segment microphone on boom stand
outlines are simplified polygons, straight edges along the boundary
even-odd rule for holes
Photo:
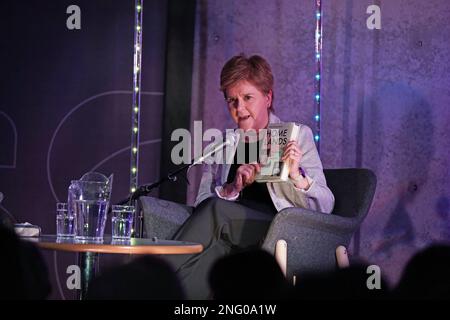
[[[181,172],[203,162],[212,155],[222,150],[227,146],[235,144],[237,138],[236,134],[227,134],[226,139],[222,142],[211,148],[208,152],[201,156],[197,158],[192,159],[191,164],[186,164],[174,171],[169,173],[164,177],[153,183],[140,186],[125,199],[117,203],[117,205],[123,205],[130,204],[137,199],[142,196],[148,195],[151,191],[159,186],[166,181],[177,181],[177,175]],[[139,237],[142,237],[142,228],[143,224],[141,220],[140,226]],[[142,216],[138,217],[142,220]]]

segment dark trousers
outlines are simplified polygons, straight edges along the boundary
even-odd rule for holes
[[[193,255],[175,255],[168,258],[174,267],[184,286],[188,299],[207,299],[211,297],[208,281],[209,272],[215,261],[219,258],[231,253],[244,249],[261,245],[275,214],[272,210],[261,211],[253,209],[238,203],[213,197],[205,200],[195,208],[193,213],[177,232],[173,239],[175,240],[201,243],[204,248],[203,252]]]

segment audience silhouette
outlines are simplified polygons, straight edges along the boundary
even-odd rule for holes
[[[372,275],[366,264],[355,264],[346,268],[338,269],[333,272],[320,274],[309,274],[298,277],[293,296],[296,299],[318,300],[321,299],[333,300],[366,299],[385,299],[390,297],[390,291],[387,282],[379,274],[379,286],[374,287],[370,278]]]
[[[22,240],[15,234],[14,230],[0,225],[0,251],[2,255],[0,266],[0,273],[2,276],[0,295],[0,300],[35,300],[46,299],[51,291],[51,286],[48,277],[48,272],[44,261],[39,251],[32,243]]]
[[[404,269],[402,276],[394,293],[396,298],[403,299],[450,299],[450,246],[443,244],[434,244],[419,252],[412,257]]]
[[[109,269],[92,281],[88,288],[87,300],[180,300],[185,298],[184,292],[178,279],[175,273],[167,262],[155,256],[144,256],[135,259],[130,263]]]
[[[213,298],[218,300],[241,299],[253,299],[257,300],[264,299],[284,299],[289,297],[291,289],[274,257],[266,251],[253,249],[253,250],[242,251],[234,254],[223,257],[215,262],[211,270],[209,276],[209,283],[213,294]]]

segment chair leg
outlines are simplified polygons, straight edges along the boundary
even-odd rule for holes
[[[275,258],[279,265],[285,277],[286,277],[287,271],[287,244],[285,240],[281,239],[277,241],[275,249]]]
[[[342,246],[338,246],[336,249],[336,254],[337,264],[339,268],[344,268],[349,267],[349,262],[348,253],[346,247]]]

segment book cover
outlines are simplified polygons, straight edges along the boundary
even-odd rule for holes
[[[286,146],[290,140],[297,140],[300,127],[292,121],[287,123],[277,123],[269,124],[266,136],[264,139],[263,144],[264,148],[260,157],[261,171],[255,176],[255,181],[260,182],[283,182],[288,180],[289,174],[289,165],[281,160]]]

